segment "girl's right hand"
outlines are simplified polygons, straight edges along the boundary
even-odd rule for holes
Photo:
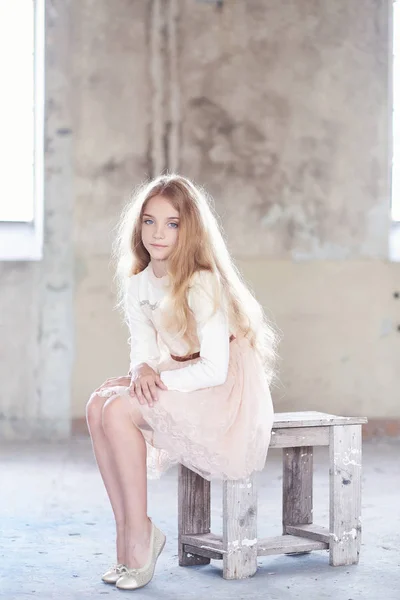
[[[158,402],[158,396],[157,387],[164,390],[168,389],[162,381],[157,372],[145,363],[140,366],[132,373],[131,384],[129,388],[129,394],[138,398],[139,403],[143,405],[147,402],[151,408],[157,400]]]

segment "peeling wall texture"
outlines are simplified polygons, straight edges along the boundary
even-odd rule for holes
[[[107,377],[125,372],[128,365],[127,332],[116,309],[110,250],[119,213],[137,183],[164,170],[177,170],[205,186],[214,198],[231,249],[245,277],[282,332],[280,377],[274,392],[275,410],[316,410],[381,418],[400,418],[398,398],[400,363],[400,302],[393,293],[400,288],[400,266],[387,260],[389,230],[391,131],[391,2],[380,0],[350,1],[296,0],[278,2],[225,0],[222,5],[198,0],[69,0],[48,2],[57,32],[49,26],[48,119],[49,143],[47,151],[47,257],[42,264],[1,264],[3,287],[0,309],[11,313],[4,326],[10,346],[1,365],[3,390],[0,400],[0,427],[9,437],[23,435],[9,424],[16,414],[27,435],[48,436],[49,427],[37,428],[37,420],[58,417],[55,436],[68,435],[65,418],[83,419],[89,393]],[[72,136],[56,134],[58,127],[71,128]],[[70,62],[64,58],[65,44],[69,45]],[[48,342],[39,341],[42,330]]]
[[[184,2],[181,16],[181,48],[180,73],[182,104],[181,170],[201,180],[205,179],[219,200],[234,252],[246,257],[261,256],[298,259],[386,258],[387,252],[388,202],[388,78],[389,74],[388,3],[368,0],[361,6],[353,1],[328,2],[311,0],[276,2],[254,0],[250,2],[227,2],[223,10],[212,13],[207,6],[194,2]],[[198,32],[193,44],[193,31]]]

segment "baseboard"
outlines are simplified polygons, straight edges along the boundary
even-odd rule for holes
[[[363,439],[381,438],[385,438],[389,437],[391,438],[400,437],[400,419],[385,419],[369,418],[368,422],[362,426],[363,430]]]
[[[85,417],[80,417],[82,418],[73,418],[71,422],[71,435],[74,436],[80,436],[89,435],[86,419]]]
[[[400,437],[400,419],[386,419],[370,418],[368,422],[362,426],[363,436],[364,440],[376,438],[377,439],[391,437],[389,438]],[[78,436],[89,435],[86,420],[83,416],[82,418],[76,418],[72,419],[71,428],[71,434]]]

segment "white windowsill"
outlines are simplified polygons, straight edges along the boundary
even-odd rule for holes
[[[35,227],[33,223],[0,222],[0,261],[40,261],[43,257],[43,236],[41,227]]]

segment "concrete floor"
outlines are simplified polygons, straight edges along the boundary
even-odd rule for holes
[[[102,583],[99,578],[108,565],[114,562],[114,531],[111,511],[93,458],[89,440],[85,438],[76,438],[64,444],[0,445],[0,489],[1,539],[0,598],[8,600],[41,599],[83,600],[107,595],[114,598],[127,593]],[[400,441],[365,442],[363,461],[363,537],[360,563],[357,567],[329,567],[327,551],[316,552],[299,557],[281,556],[260,558],[257,576],[244,581],[226,581],[221,578],[221,562],[212,561],[211,566],[184,568],[177,565],[177,529],[176,470],[169,471],[161,480],[150,482],[149,513],[167,534],[167,545],[158,563],[155,577],[149,586],[132,594],[136,598],[171,599],[250,599],[277,600],[296,599],[319,600],[331,598],[338,600],[400,600],[400,466],[399,461]],[[259,508],[259,536],[280,535],[281,474],[280,451],[270,451],[265,470],[260,477]],[[315,478],[314,507],[315,523],[328,525],[328,472],[327,449],[317,448],[315,454]],[[221,530],[221,485],[212,483],[212,530],[218,534]]]

